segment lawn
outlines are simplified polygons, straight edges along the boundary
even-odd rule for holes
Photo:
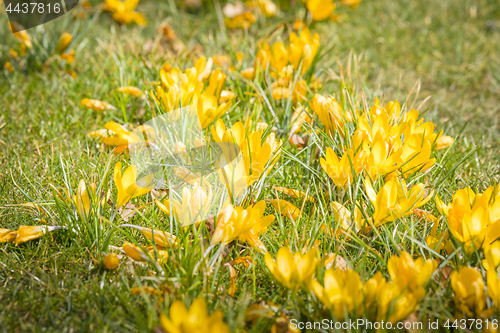
[[[297,332],[294,323],[330,321],[342,323],[362,318],[375,322],[423,323],[423,331],[433,331],[428,322],[438,321],[439,331],[462,330],[460,319],[468,318],[467,330],[480,332],[500,315],[500,283],[497,272],[500,256],[500,144],[500,3],[494,0],[388,1],[367,0],[349,8],[347,0],[338,2],[332,18],[320,19],[330,1],[319,1],[319,9],[307,11],[303,1],[275,1],[279,9],[274,16],[257,6],[244,14],[224,1],[141,1],[133,13],[99,2],[81,3],[67,15],[14,37],[3,5],[0,20],[0,224],[0,332],[225,332]],[[239,155],[229,165],[242,173],[223,178],[219,164],[210,166],[219,171],[187,180],[172,170],[144,167],[134,134],[146,133],[163,119],[166,123],[189,122],[192,111],[202,123],[193,130],[175,125],[184,139],[170,147],[182,159],[198,148],[196,139],[225,143]],[[132,175],[131,162],[137,162],[140,177],[169,171],[166,187],[139,182]],[[21,226],[39,226],[31,240]],[[159,146],[160,135],[156,132],[146,150]],[[43,234],[43,226],[62,227]],[[123,16],[137,21],[123,25]],[[189,207],[183,190],[193,198]],[[330,332],[328,328],[303,330]],[[181,304],[191,309],[189,318]],[[248,26],[229,29],[242,22]]]

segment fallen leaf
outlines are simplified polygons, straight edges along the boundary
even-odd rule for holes
[[[342,257],[343,256],[337,255],[335,261],[335,269],[339,269],[340,270],[345,271],[349,268],[348,267],[347,261]]]
[[[333,253],[329,253],[327,254],[326,255],[324,261],[325,268],[328,269],[334,265],[337,254]]]
[[[453,269],[449,266],[445,266],[440,269],[440,271],[439,282],[444,283],[448,283],[448,282],[453,271]]]
[[[406,327],[406,323],[408,323],[410,327],[418,327],[418,325],[414,325],[414,323],[420,322],[418,320],[417,313],[415,312],[411,314],[410,314],[407,319],[403,321],[404,327]],[[417,332],[417,330],[415,329],[408,329],[409,332]]]
[[[119,209],[118,212],[122,218],[125,222],[128,222],[130,218],[131,218],[137,214],[136,206],[134,204],[128,203],[127,204]]]
[[[297,134],[292,134],[289,139],[289,142],[293,145],[298,149],[302,149],[306,147],[308,142],[308,136],[305,136],[303,137]]]

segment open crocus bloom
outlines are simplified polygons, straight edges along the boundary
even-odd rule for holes
[[[129,166],[122,175],[121,172],[121,162],[119,162],[115,165],[114,174],[114,178],[116,186],[118,191],[117,206],[118,208],[124,205],[133,198],[143,195],[151,191],[154,186],[152,183],[153,179],[153,174],[149,175],[137,180],[137,168],[133,165]]]

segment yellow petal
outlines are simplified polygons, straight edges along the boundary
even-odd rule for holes
[[[296,220],[300,217],[300,210],[295,206],[286,200],[276,199],[269,200],[274,207],[274,208],[284,216]]]
[[[103,259],[103,263],[107,269],[111,270],[116,268],[119,264],[119,260],[115,253],[108,253]]]
[[[0,243],[5,242],[10,242],[15,240],[17,236],[17,232],[9,229],[0,229]]]

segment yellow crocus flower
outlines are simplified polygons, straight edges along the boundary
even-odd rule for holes
[[[316,254],[316,250],[314,247],[304,254],[297,252],[294,255],[286,245],[278,250],[276,261],[272,259],[271,255],[268,253],[265,254],[265,261],[268,268],[275,279],[285,287],[293,291],[297,291],[300,286],[304,285],[309,287],[313,279],[318,261]]]
[[[81,179],[78,186],[77,190],[76,195],[73,196],[73,200],[79,213],[82,217],[88,216],[90,211],[91,205],[91,199],[88,192],[85,184],[85,180]],[[91,184],[91,190],[94,196],[94,194],[96,189],[95,184]]]
[[[367,172],[371,179],[376,180],[380,176],[384,176],[390,174],[399,168],[401,164],[401,159],[402,149],[395,152],[391,151],[389,142],[386,140],[379,140],[369,149],[369,153],[367,159],[366,166]]]
[[[150,260],[149,256],[138,247],[128,242],[125,242],[122,246],[123,251],[125,252],[127,256],[128,256],[136,261],[142,261],[149,262]]]
[[[256,177],[251,178],[249,175],[250,172],[246,168],[244,160],[241,160],[236,163],[232,162],[226,163],[227,159],[224,155],[220,160],[216,161],[216,166],[220,182],[225,185],[231,198],[235,199],[242,194],[244,190],[253,184],[257,179]],[[223,167],[219,166],[223,165]]]
[[[341,204],[337,202],[331,202],[332,209],[335,220],[339,225],[340,229],[344,230],[348,235],[352,230],[356,233],[362,230],[365,223],[361,211],[357,205],[355,206],[354,211],[354,215],[352,215],[351,211]],[[338,233],[341,230],[337,230]]]
[[[284,216],[296,220],[300,217],[300,209],[291,203],[285,200],[279,199],[273,199],[269,200],[276,210]]]
[[[487,291],[488,295],[493,301],[496,307],[499,308],[500,306],[500,279],[498,278],[498,274],[495,269],[492,271],[488,271],[487,274]]]
[[[60,54],[62,54],[67,48],[70,44],[72,40],[72,36],[70,33],[64,32],[61,36],[56,47],[57,52]]]
[[[218,310],[209,315],[205,301],[203,298],[199,297],[194,300],[188,311],[182,301],[178,300],[174,301],[170,307],[169,313],[170,317],[169,319],[164,313],[160,314],[160,322],[163,328],[168,332],[182,333],[203,332],[212,332],[229,333],[230,331],[228,326],[224,323],[222,311]]]
[[[242,150],[244,163],[245,163],[246,172],[249,177],[250,182],[253,182],[259,179],[262,175],[267,174],[278,160],[280,156],[279,151],[283,140],[277,140],[274,133],[270,133],[262,143],[262,130],[258,130],[249,134],[247,142],[243,144]]]
[[[386,109],[379,106],[373,107],[368,113],[364,113],[357,117],[358,125],[358,131],[360,131],[367,144],[372,145],[378,141],[385,140],[390,144],[389,150],[394,150],[394,142],[401,137],[406,127],[406,123],[396,124],[394,122],[393,115],[388,113]],[[390,110],[397,109],[397,107],[391,107]]]
[[[248,11],[246,11],[241,14],[237,15],[233,17],[228,17],[224,18],[224,22],[226,27],[229,29],[237,29],[239,28],[244,29],[248,29],[252,24],[256,22],[256,18],[255,15]]]
[[[497,308],[500,306],[500,280],[498,277],[498,272],[497,268],[500,263],[500,241],[496,241],[492,244],[487,246],[484,251],[486,260],[483,260],[483,265],[487,272],[487,291],[489,296],[494,302]]]
[[[441,150],[445,149],[449,147],[453,144],[454,140],[455,139],[449,136],[440,136],[436,141],[436,150]]]
[[[403,251],[399,257],[393,256],[388,260],[387,267],[390,275],[392,279],[399,287],[402,290],[408,289],[418,300],[424,296],[425,291],[424,287],[430,279],[437,267],[437,262],[434,260],[426,260],[421,257],[414,260],[409,253]]]
[[[119,23],[128,24],[134,22],[139,25],[146,26],[147,22],[142,14],[138,12],[134,11],[139,3],[139,0],[126,0],[122,1],[118,0],[105,0],[105,4],[104,9],[113,13],[113,19]]]
[[[362,313],[363,307],[363,284],[358,273],[350,269],[344,270],[335,270],[331,268],[325,272],[324,281],[324,287],[314,280],[312,284],[312,289],[316,295],[327,308],[332,310],[335,316],[336,320],[342,321],[347,313],[350,314],[358,314]]]
[[[364,297],[365,309],[370,309],[374,305],[376,305],[377,298],[380,292],[387,282],[383,276],[381,272],[377,272],[374,276],[368,280],[363,284],[363,289]]]
[[[231,102],[224,103],[219,105],[215,96],[211,95],[202,95],[198,100],[196,105],[196,109],[202,128],[204,129],[210,125],[215,119],[219,117],[227,111],[228,111],[231,106]]]
[[[455,294],[454,299],[455,304],[460,311],[471,317],[478,316],[483,316],[489,312],[486,308],[486,302],[485,285],[481,273],[474,268],[466,267],[462,267],[457,271],[453,271],[450,277],[451,281],[451,285]]]
[[[312,19],[315,21],[321,21],[330,18],[333,13],[335,9],[335,5],[333,0],[304,0],[306,4],[307,9],[312,15]]]
[[[394,323],[406,319],[409,315],[415,311],[418,305],[418,297],[408,290],[401,290],[397,283],[393,282],[389,283],[385,283],[378,292],[377,303],[377,321],[385,320],[392,323]]]
[[[192,190],[186,187],[183,188],[182,195],[182,200],[180,203],[177,199],[172,199],[172,203],[177,217],[182,227],[193,224],[197,224],[205,220],[206,220],[210,207],[212,204],[212,188],[207,184],[204,186],[200,186],[198,182],[195,182]]]
[[[222,72],[220,68],[218,68],[213,71],[210,74],[208,78],[208,85],[205,89],[203,93],[206,96],[211,95],[217,97],[215,98],[219,98],[226,80],[226,74]]]
[[[337,185],[343,187],[350,185],[353,181],[353,175],[355,176],[359,175],[364,168],[366,163],[366,152],[363,150],[359,150],[355,157],[352,149],[348,149],[344,153],[340,160],[339,159],[331,147],[326,150],[326,159],[322,158],[320,160],[321,167],[333,181]]]
[[[89,216],[92,206],[95,208],[97,206],[103,206],[110,196],[109,192],[99,201],[96,195],[96,191],[97,187],[94,183],[90,184],[90,191],[86,186],[85,182],[82,178],[79,182],[76,192],[70,200],[83,220]],[[68,195],[69,198],[69,192]],[[91,201],[94,200],[94,202]]]
[[[419,184],[415,185],[408,191],[405,181],[394,178],[385,183],[378,193],[376,193],[372,186],[371,182],[367,177],[365,180],[365,187],[367,195],[375,210],[373,217],[374,222],[376,226],[393,221],[399,218],[410,215],[414,209],[418,208],[426,204],[432,197],[434,192],[432,190],[424,199],[424,184]]]
[[[288,65],[289,61],[288,51],[283,42],[278,42],[274,44],[273,45],[271,51],[272,56],[271,61],[272,59],[272,66],[278,73],[282,73],[284,72],[284,68]]]
[[[303,28],[298,37],[295,31],[291,33],[289,38],[290,44],[288,49],[289,59],[295,70],[298,70],[300,62],[302,59],[301,75],[305,74],[312,64],[315,57],[318,51],[320,44],[320,36],[316,33],[312,34],[308,28]]]
[[[16,237],[14,241],[16,245],[35,239],[42,237],[45,233],[53,231],[64,227],[59,226],[47,226],[43,225],[41,226],[19,226],[19,227],[16,233]]]
[[[117,88],[118,93],[119,92],[127,95],[131,95],[135,97],[140,97],[142,93],[141,89],[138,88],[133,86],[124,86]]]
[[[111,270],[117,268],[119,265],[119,260],[116,254],[112,253],[108,253],[103,259],[103,263],[107,269]]]
[[[100,141],[109,146],[116,146],[113,153],[118,154],[127,149],[129,145],[133,145],[140,142],[146,138],[145,142],[154,142],[156,135],[155,129],[147,125],[138,126],[142,133],[141,138],[132,131],[127,130],[124,126],[111,121],[104,125],[105,128],[87,133],[88,136],[100,138]]]
[[[81,105],[94,110],[98,112],[101,112],[105,110],[116,110],[116,107],[106,102],[94,99],[83,98],[80,102]]]
[[[23,45],[24,45],[28,48],[32,48],[32,43],[28,34],[26,30],[18,31],[18,29],[16,29],[16,26],[9,22],[9,27],[11,31],[18,40]]]
[[[214,126],[213,125],[210,129],[213,137],[216,142],[226,142],[233,143],[237,144],[240,148],[243,147],[246,142],[246,133],[245,129],[244,124],[240,122],[236,122],[231,128],[226,128],[226,127],[222,119],[218,119]]]
[[[259,236],[266,232],[268,226],[274,221],[275,215],[270,215],[263,217],[266,205],[265,201],[261,200],[254,205],[245,209],[241,207],[235,207],[229,204],[217,218],[216,227],[210,244],[214,245],[220,243],[227,244],[237,238],[242,242],[246,242],[263,252],[267,251]]]
[[[142,178],[137,181],[137,173],[136,166],[132,165],[128,167],[122,175],[121,170],[121,162],[119,162],[115,165],[114,172],[114,178],[115,184],[117,188],[118,193],[117,202],[117,208],[121,207],[131,200],[131,199],[145,194],[151,191],[154,186],[152,183],[153,179],[153,175],[151,174]]]
[[[500,196],[498,191],[499,187],[490,186],[482,193],[477,194],[469,188],[459,190],[452,196],[453,200],[451,204],[446,204],[436,196],[436,204],[438,209],[448,220],[449,230],[458,241],[464,244],[466,250],[472,252],[474,248],[478,249],[484,246],[487,246],[500,237]]]
[[[496,271],[497,268],[500,263],[500,241],[496,241],[490,245],[486,245],[484,249],[485,258],[482,262],[485,269],[489,271],[490,270]]]
[[[335,98],[331,97],[327,98],[323,97],[322,95],[316,94],[313,98],[310,105],[312,110],[318,115],[318,117],[329,135],[333,135],[335,131],[344,136],[344,124],[352,121],[352,116],[349,112],[345,112]]]
[[[395,146],[399,147],[401,159],[401,169],[405,178],[407,178],[416,172],[427,170],[433,166],[436,160],[435,158],[431,158],[431,144],[429,141],[425,140],[422,134],[414,134],[405,139],[401,145],[399,140],[396,140]]]
[[[171,233],[161,231],[157,229],[153,229],[139,226],[130,224],[124,224],[119,227],[129,227],[134,228],[140,230],[142,234],[150,240],[154,241],[155,246],[163,247],[164,248],[173,246],[174,248],[177,247],[178,242],[175,235],[169,234]]]
[[[278,14],[278,9],[275,3],[271,0],[257,0],[257,3],[260,10],[266,17],[272,17]]]

